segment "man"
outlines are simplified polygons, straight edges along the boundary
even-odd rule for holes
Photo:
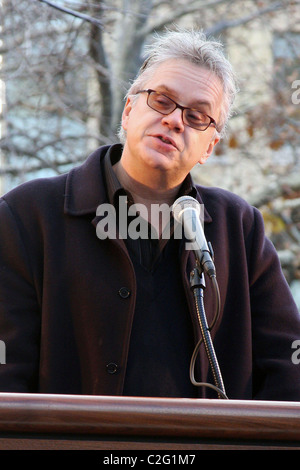
[[[224,190],[195,186],[189,173],[196,163],[204,164],[224,132],[236,89],[234,74],[217,43],[207,40],[200,32],[175,31],[157,38],[148,50],[148,58],[128,93],[122,119],[122,143],[97,149],[84,163],[66,175],[30,182],[3,196],[0,205],[0,339],[6,344],[6,363],[0,367],[0,387],[1,391],[179,397],[216,397],[216,390],[196,384],[213,384],[213,375],[204,347],[200,348],[195,364],[196,386],[191,380],[189,368],[192,355],[201,336],[189,275],[195,267],[195,253],[186,248],[186,240],[176,236],[172,222],[169,237],[163,236],[167,224],[153,217],[153,206],[171,207],[179,196],[190,196],[204,206],[204,235],[212,244],[220,295],[220,312],[211,334],[227,396],[234,399],[300,400],[300,367],[292,361],[293,343],[300,338],[299,314],[281,271],[277,255],[271,243],[265,237],[260,213],[240,198]],[[208,278],[203,292],[208,325],[212,324],[216,309],[216,297],[213,285]],[[130,226],[142,214],[148,236],[136,237]],[[133,207],[145,208],[143,214],[134,212]],[[114,218],[105,217],[111,207]],[[124,219],[128,235],[124,234]]]

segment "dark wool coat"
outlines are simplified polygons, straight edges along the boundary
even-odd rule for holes
[[[102,147],[92,154],[84,164],[61,176],[29,182],[11,191],[0,200],[0,340],[6,344],[6,364],[0,364],[0,391],[113,395],[122,395],[136,295],[136,281],[134,269],[122,240],[100,240],[96,233],[97,220],[96,211],[100,204],[107,202],[100,162],[109,147]],[[228,398],[238,399],[300,400],[300,366],[292,362],[293,342],[300,339],[300,326],[299,315],[286,282],[283,277],[274,247],[265,237],[262,217],[259,212],[240,198],[224,190],[197,186],[198,200],[205,205],[205,237],[212,243],[221,297],[221,315],[212,333],[215,348]],[[189,279],[193,253],[186,251],[180,261],[187,299],[195,334],[199,339],[199,331]],[[211,283],[206,281],[205,307],[209,324],[215,311],[215,299]],[[204,350],[200,349],[202,380],[207,381],[209,368]]]

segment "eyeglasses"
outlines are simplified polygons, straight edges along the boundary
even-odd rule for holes
[[[216,122],[213,118],[203,113],[198,110],[193,108],[183,107],[167,96],[163,94],[151,89],[141,90],[135,94],[143,93],[147,93],[147,105],[152,109],[164,115],[168,115],[178,108],[182,110],[182,117],[183,123],[191,127],[200,131],[205,131],[212,123],[218,131],[218,128]]]

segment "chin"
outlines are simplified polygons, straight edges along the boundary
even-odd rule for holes
[[[149,157],[148,159],[147,157],[146,164],[151,168],[160,171],[166,171],[174,169],[174,165],[167,157],[163,157],[155,158]]]
[[[174,157],[172,154],[168,154],[152,149],[146,149],[145,156],[145,162],[147,162],[150,166],[160,168],[167,168],[171,169],[174,165],[175,164]]]

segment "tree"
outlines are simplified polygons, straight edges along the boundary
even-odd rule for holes
[[[225,43],[227,51],[242,79],[240,97],[225,140],[216,147],[215,154],[205,166],[195,170],[194,176],[197,181],[221,186],[239,193],[263,211],[272,240],[283,254],[288,250],[293,254],[293,261],[286,264],[290,281],[299,275],[299,243],[295,235],[300,229],[296,216],[300,188],[299,175],[299,107],[297,88],[300,42],[300,0],[191,0],[162,1],[156,0],[82,0],[3,0],[2,23],[3,42],[0,48],[2,59],[2,79],[6,86],[6,106],[2,115],[1,155],[4,160],[0,173],[5,176],[9,187],[36,176],[64,172],[71,166],[85,159],[88,153],[97,146],[115,141],[128,84],[135,76],[143,60],[143,47],[154,32],[160,32],[166,27],[173,29],[176,24],[203,28],[207,34],[215,37]]]
[[[65,171],[67,165],[82,159],[88,149],[97,144],[110,142],[114,139],[119,125],[123,102],[128,83],[134,78],[142,61],[143,45],[151,34],[178,23],[197,26],[201,25],[212,35],[226,35],[229,30],[275,13],[286,7],[286,2],[266,2],[251,0],[246,7],[244,1],[211,0],[207,2],[196,0],[187,3],[183,1],[126,0],[75,2],[76,10],[66,7],[73,2],[41,0],[3,0],[3,34],[4,40],[2,48],[4,81],[7,85],[7,109],[4,118],[7,129],[6,135],[1,141],[1,146],[9,166],[2,169],[2,173],[14,175],[30,173],[33,169],[49,168],[56,172]],[[235,11],[243,5],[243,10]]]

